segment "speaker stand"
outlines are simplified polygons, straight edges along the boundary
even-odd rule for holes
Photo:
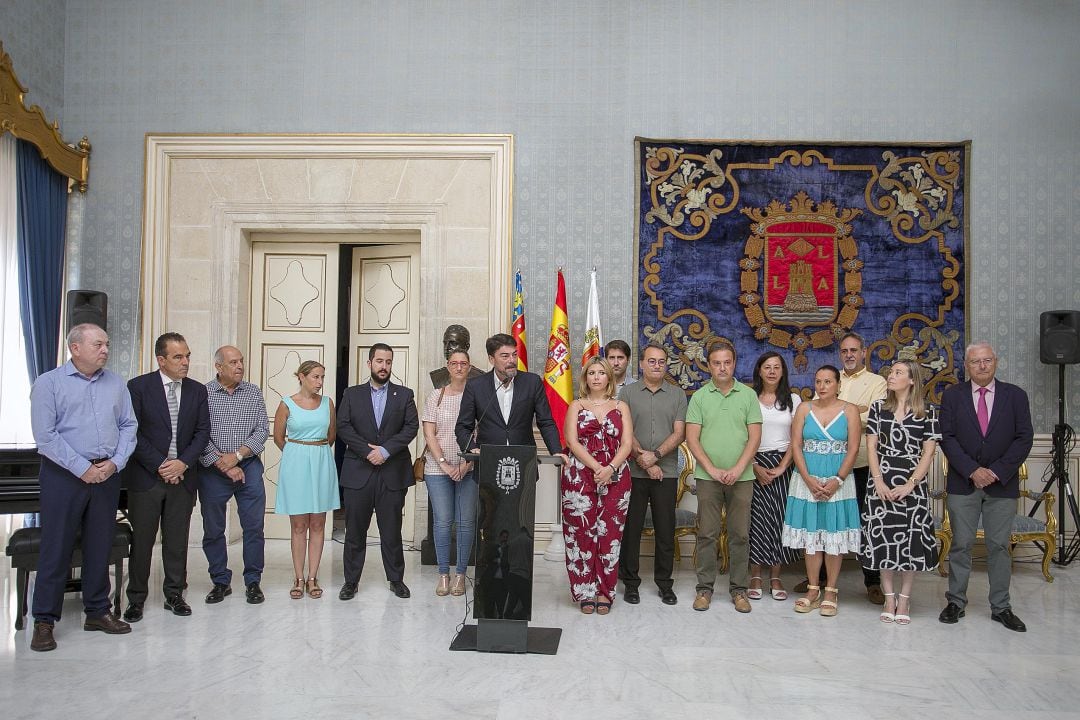
[[[1059,369],[1059,386],[1058,401],[1059,417],[1053,433],[1052,474],[1042,490],[1044,494],[1056,485],[1059,508],[1058,538],[1057,543],[1058,555],[1054,562],[1060,566],[1066,566],[1072,563],[1080,552],[1080,515],[1067,470],[1068,455],[1075,445],[1073,428],[1065,423],[1065,364],[1060,364]],[[1066,544],[1065,518],[1066,514],[1066,502],[1071,513],[1074,530],[1071,540]],[[1034,504],[1028,516],[1033,517],[1042,500]]]

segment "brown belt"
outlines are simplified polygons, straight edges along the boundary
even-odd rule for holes
[[[328,439],[324,439],[311,441],[298,440],[289,438],[286,441],[291,443],[310,446],[317,446],[328,445]]]

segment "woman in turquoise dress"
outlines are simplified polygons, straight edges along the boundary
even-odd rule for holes
[[[803,551],[808,578],[819,578],[823,552],[827,579],[824,593],[818,585],[809,585],[805,596],[795,602],[795,612],[807,613],[819,607],[821,616],[836,616],[838,595],[837,583],[843,555],[860,550],[861,522],[852,470],[857,454],[861,425],[857,407],[839,399],[840,373],[834,366],[824,365],[815,374],[816,399],[798,406],[791,428],[791,450],[796,471],[790,481],[782,538],[783,545]]]
[[[301,599],[305,592],[314,599],[323,596],[317,578],[325,537],[326,512],[339,508],[338,478],[332,449],[337,426],[333,401],[321,394],[326,369],[318,362],[309,360],[301,364],[296,374],[300,383],[300,392],[282,400],[276,411],[274,425],[274,442],[282,452],[279,468],[275,513],[289,515],[291,527],[291,552],[296,579],[289,595],[294,599]],[[305,576],[305,559],[309,575]]]

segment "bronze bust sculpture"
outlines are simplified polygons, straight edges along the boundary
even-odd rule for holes
[[[467,328],[458,324],[450,324],[445,330],[443,335],[444,357],[447,361],[453,352],[468,352],[470,347],[470,334]],[[449,384],[450,379],[448,368],[440,367],[429,373],[434,388],[439,389]],[[468,380],[480,375],[484,372],[471,363]]]

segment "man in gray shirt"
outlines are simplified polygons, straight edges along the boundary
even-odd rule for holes
[[[663,603],[674,606],[678,599],[672,588],[674,557],[676,502],[678,486],[678,447],[684,438],[687,401],[682,389],[666,382],[667,351],[660,344],[650,343],[643,348],[640,362],[641,380],[624,387],[618,397],[630,407],[634,431],[631,469],[632,487],[620,558],[619,575],[624,584],[624,600],[632,605],[640,602],[639,587],[641,580],[639,575],[640,541],[647,509],[651,506],[655,543],[654,577]]]

